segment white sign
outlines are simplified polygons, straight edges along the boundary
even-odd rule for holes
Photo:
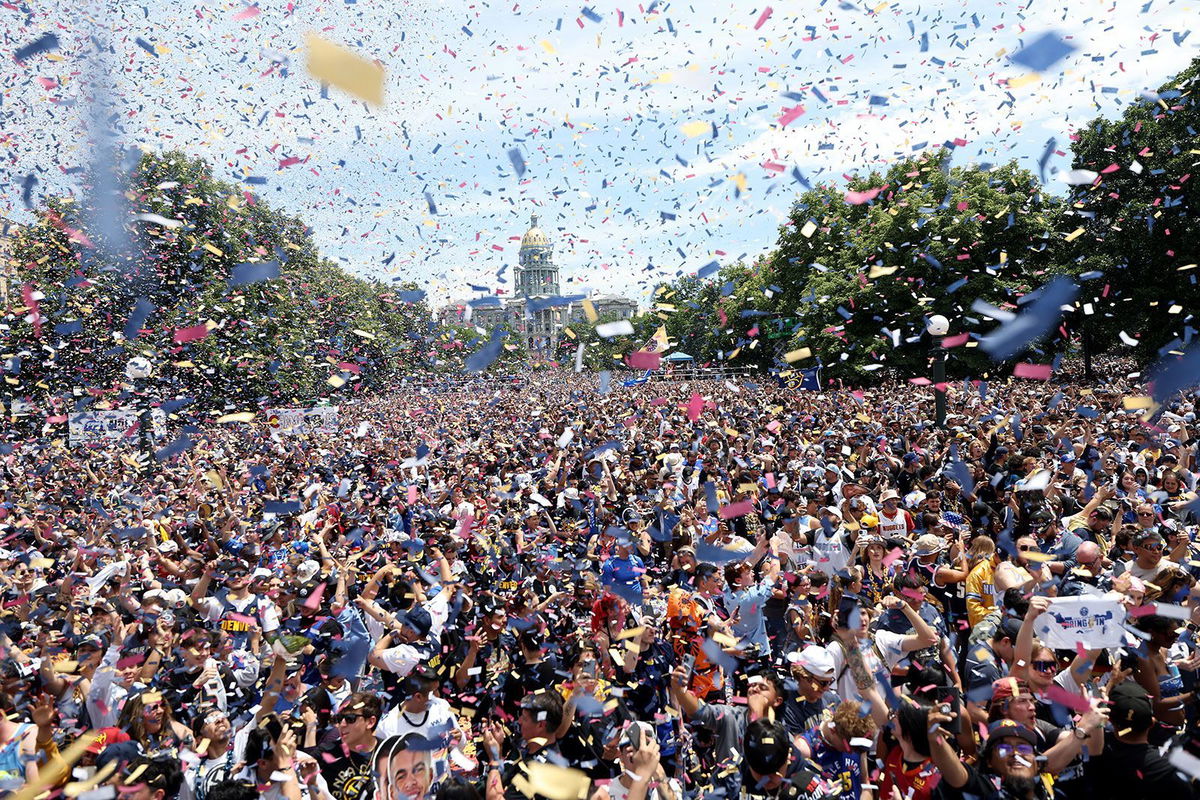
[[[1042,642],[1051,648],[1075,650],[1078,642],[1088,649],[1122,646],[1124,642],[1122,625],[1126,617],[1126,611],[1119,601],[1095,596],[1081,596],[1053,599],[1047,612],[1040,616],[1035,625],[1035,631]]]
[[[267,409],[265,413],[269,426],[283,433],[293,435],[317,432],[324,433],[334,433],[338,432],[339,416],[339,406],[308,408],[285,408]]]
[[[69,440],[72,446],[84,444],[117,440],[127,436],[131,440],[135,440],[137,436],[135,428],[139,420],[139,411],[132,409],[88,411],[70,414],[68,418]],[[160,409],[151,409],[153,435],[157,437],[165,437],[165,413]]]

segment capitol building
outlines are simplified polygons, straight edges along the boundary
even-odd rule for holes
[[[535,212],[531,218],[530,227],[522,236],[515,270],[513,295],[508,298],[493,296],[480,298],[443,310],[443,318],[469,322],[486,330],[507,322],[512,331],[522,337],[529,352],[555,358],[566,325],[591,325],[583,299],[579,295],[561,296],[559,271],[553,260],[553,245],[549,237],[538,225],[538,216]],[[599,319],[630,319],[637,311],[637,301],[617,295],[589,294],[586,299]]]

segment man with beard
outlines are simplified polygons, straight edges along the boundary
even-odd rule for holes
[[[952,735],[945,726],[952,721],[954,715],[931,711],[928,716],[931,727],[930,742],[933,760],[943,776],[933,796],[939,800],[965,800],[972,797],[981,800],[1049,800],[1050,795],[1039,772],[1035,750],[1036,734],[1027,727],[1009,719],[1000,719],[990,724],[978,765],[967,765],[948,742]]]

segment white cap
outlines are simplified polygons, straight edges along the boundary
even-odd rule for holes
[[[319,563],[310,559],[302,562],[297,569],[297,576],[301,583],[306,583],[313,579],[317,574],[320,568]]]
[[[808,645],[803,651],[787,653],[787,660],[791,663],[800,667],[813,676],[822,679],[833,679],[835,675],[835,663],[832,655],[825,648],[818,645]]]

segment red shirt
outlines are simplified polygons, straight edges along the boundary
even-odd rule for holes
[[[927,759],[911,770],[904,770],[903,753],[899,746],[894,746],[885,760],[884,774],[879,779],[879,797],[890,798],[893,784],[899,789],[901,797],[907,800],[931,800],[932,793],[940,780],[941,774],[933,764],[931,759]]]

